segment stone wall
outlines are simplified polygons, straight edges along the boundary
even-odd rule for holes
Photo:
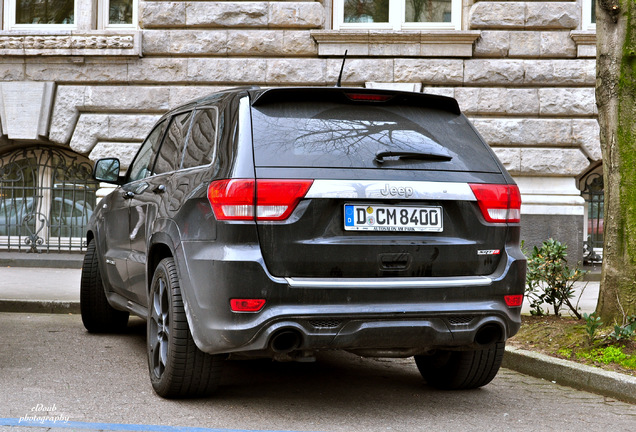
[[[54,97],[50,98],[48,132],[39,126],[33,135],[14,135],[21,117],[3,118],[0,144],[46,140],[69,147],[94,159],[107,155],[118,155],[126,164],[155,120],[166,110],[190,99],[218,89],[247,84],[266,86],[293,85],[335,85],[341,65],[341,53],[350,50],[343,76],[343,86],[387,86],[399,84],[429,92],[453,96],[519,183],[524,197],[523,213],[531,224],[552,217],[566,217],[583,227],[583,200],[568,185],[593,162],[601,159],[594,96],[595,72],[595,34],[581,29],[581,1],[464,1],[461,31],[330,31],[331,1],[140,1],[140,30],[117,31],[83,28],[75,32],[0,31],[0,77],[4,91],[11,91],[12,83],[46,82],[55,87]],[[582,243],[581,231],[556,231],[567,244]],[[539,244],[546,233],[525,229],[529,244]],[[6,100],[0,100],[0,112],[15,111]],[[541,183],[540,193],[533,189]]]

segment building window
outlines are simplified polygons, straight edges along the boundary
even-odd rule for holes
[[[12,28],[26,28],[46,26],[48,28],[60,27],[61,28],[75,27],[76,5],[75,0],[16,0],[8,2],[8,26]]]
[[[596,0],[583,0],[582,23],[583,30],[595,30],[596,26]]]
[[[134,25],[137,21],[137,0],[103,0],[101,4],[100,15],[101,28],[128,28]]]
[[[334,0],[334,29],[379,29],[402,30],[425,29],[460,29],[461,0]]]
[[[92,164],[87,158],[67,150],[51,147],[26,147],[0,155],[0,249],[37,252],[64,251],[85,251],[86,227],[96,205],[98,184],[91,178]]]
[[[138,0],[99,0],[95,1],[89,0],[4,0],[5,20],[3,29],[12,30],[26,30],[41,29],[52,30],[59,29],[63,30],[74,29],[95,29],[95,22],[89,22],[95,14],[87,13],[79,13],[86,8],[98,8],[94,10],[98,17],[97,29],[114,28],[127,28],[136,27],[137,19],[137,10]],[[78,22],[83,20],[87,22]]]

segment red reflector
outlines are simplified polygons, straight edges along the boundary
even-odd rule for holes
[[[312,185],[313,180],[271,180],[238,179],[232,180],[225,179],[212,182],[208,188],[208,198],[217,219],[222,220],[285,220],[293,211]]]
[[[521,198],[519,190],[516,185],[482,184],[469,184],[477,200],[478,204],[483,216],[487,222],[496,223],[502,223],[509,222],[511,223],[520,222],[520,216]]]
[[[261,310],[264,306],[267,300],[264,299],[231,299],[230,302],[231,310],[234,312],[257,312]]]
[[[509,307],[518,307],[522,306],[523,300],[523,295],[508,295],[504,297],[506,305]]]
[[[375,94],[353,93],[346,93],[346,96],[350,99],[356,101],[384,102],[390,100],[394,96],[388,95]]]

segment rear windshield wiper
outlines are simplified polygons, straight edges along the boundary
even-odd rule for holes
[[[402,159],[416,159],[421,160],[444,161],[448,161],[452,160],[452,156],[443,153],[423,152],[395,151],[381,151],[376,153],[374,161],[380,164],[384,163],[384,158],[392,157],[396,157]]]

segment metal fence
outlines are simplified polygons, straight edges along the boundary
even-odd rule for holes
[[[85,247],[85,227],[95,207],[98,184],[91,179],[92,166],[89,160],[82,156],[60,148],[35,146],[18,149],[0,156],[0,249],[31,252],[74,251],[83,251]]]

